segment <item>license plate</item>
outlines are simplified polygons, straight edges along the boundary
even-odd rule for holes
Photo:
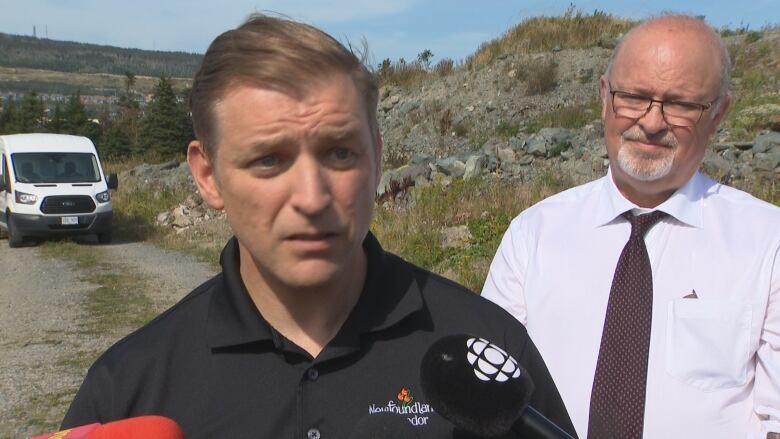
[[[66,217],[61,217],[61,224],[64,225],[78,225],[78,217],[76,216],[64,216]]]

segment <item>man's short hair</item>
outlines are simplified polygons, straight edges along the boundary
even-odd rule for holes
[[[622,37],[613,52],[608,64],[606,72],[607,77],[610,77],[613,64],[623,46],[623,43],[629,39],[631,35],[661,20],[671,21],[692,28],[703,30],[709,34],[713,44],[717,45],[720,56],[720,80],[718,94],[719,99],[729,94],[731,62],[729,53],[725,44],[716,31],[710,26],[706,22],[702,17],[683,14],[672,13],[657,16],[644,21],[632,29]]]
[[[312,26],[286,19],[253,13],[239,28],[222,33],[211,44],[205,54],[192,86],[190,101],[194,131],[209,157],[215,159],[218,134],[214,108],[232,87],[243,85],[278,91],[295,96],[303,96],[323,78],[333,74],[345,74],[351,77],[359,93],[363,96],[370,128],[374,137],[377,125],[376,112],[378,96],[378,86],[376,78],[365,66],[353,50],[347,48],[329,35]]]

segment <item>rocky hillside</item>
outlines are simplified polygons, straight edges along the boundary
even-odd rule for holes
[[[380,91],[378,117],[384,141],[384,174],[376,196],[381,204],[410,194],[414,187],[436,183],[447,184],[455,179],[487,177],[527,183],[544,172],[565,175],[575,184],[603,176],[607,163],[598,98],[598,82],[619,35],[601,35],[592,47],[578,48],[554,47],[546,52],[511,48],[523,45],[503,45],[511,49],[499,51],[482,63],[470,62],[442,73],[430,68],[415,80],[406,82],[386,80]],[[718,180],[745,187],[757,183],[775,191],[780,178],[780,27],[757,33],[733,33],[726,36],[733,61],[732,110],[707,152],[701,169]],[[174,211],[159,216],[158,223],[172,225],[178,229],[186,228],[205,217],[220,217],[202,207],[196,194]],[[124,176],[129,181],[188,181],[186,165],[171,163],[161,167],[147,166],[130,171]]]

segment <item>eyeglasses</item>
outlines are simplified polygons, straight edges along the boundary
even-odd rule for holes
[[[611,84],[609,84],[612,101],[612,108],[614,113],[619,116],[637,120],[645,116],[650,110],[654,102],[659,103],[664,121],[669,125],[685,127],[693,127],[699,122],[704,111],[709,110],[719,97],[707,104],[702,104],[683,101],[665,101],[656,99],[623,91],[612,90]]]

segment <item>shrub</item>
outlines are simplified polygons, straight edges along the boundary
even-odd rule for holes
[[[543,94],[553,90],[557,85],[556,74],[557,76],[557,62],[550,58],[543,58],[545,59],[534,60],[524,67],[520,69],[519,79],[527,82],[527,87],[526,91],[528,95],[534,95]]]
[[[454,67],[454,61],[449,58],[445,58],[436,63],[433,69],[434,73],[442,77],[449,75],[453,71]]]

